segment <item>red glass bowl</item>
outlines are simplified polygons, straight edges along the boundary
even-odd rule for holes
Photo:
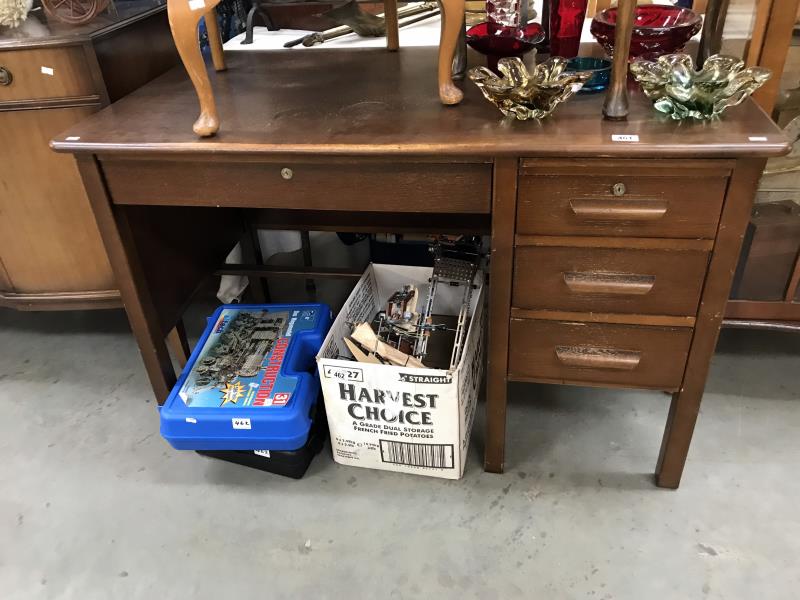
[[[636,8],[629,59],[641,57],[652,60],[662,55],[679,52],[692,37],[699,32],[702,26],[702,19],[698,14],[688,9],[670,5],[643,5]],[[593,18],[590,29],[594,37],[603,47],[609,55],[613,54],[617,8],[611,8],[600,12]]]
[[[497,59],[507,57],[521,57],[532,50],[534,46],[544,40],[545,34],[541,25],[537,23],[531,23],[522,28],[516,29],[502,28],[494,24],[490,24],[483,22],[468,29],[466,33],[466,40],[468,45],[481,54],[487,56],[489,67],[496,71]]]

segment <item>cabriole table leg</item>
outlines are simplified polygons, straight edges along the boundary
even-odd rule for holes
[[[454,105],[460,103],[463,97],[463,93],[454,83],[452,77],[452,69],[455,53],[461,30],[464,26],[465,6],[464,0],[439,0],[442,8],[441,21],[441,32],[438,59],[438,76],[439,96],[443,105]]]
[[[221,57],[221,41],[215,18],[214,8],[220,0],[209,0],[208,6],[201,0],[168,0],[167,7],[170,26],[175,44],[182,61],[195,89],[200,106],[200,114],[192,127],[196,134],[204,137],[213,135],[219,128],[219,120],[212,88],[198,42],[197,29],[200,18],[207,15],[211,17],[206,22],[215,63],[215,67],[219,70],[224,69],[224,62]],[[220,47],[216,53],[215,44]],[[213,21],[212,25],[207,25]]]

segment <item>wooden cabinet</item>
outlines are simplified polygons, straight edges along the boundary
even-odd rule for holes
[[[120,305],[119,293],[89,204],[73,158],[55,153],[49,148],[49,139],[170,68],[177,60],[164,7],[151,2],[135,1],[123,4],[115,14],[103,14],[87,25],[75,27],[46,21],[42,11],[31,13],[27,26],[0,34],[0,67],[5,75],[0,82],[0,297],[0,306],[30,309],[100,308]]]

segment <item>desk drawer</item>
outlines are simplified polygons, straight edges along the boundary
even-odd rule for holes
[[[519,319],[512,318],[510,323],[509,378],[513,379],[582,384],[605,384],[676,391],[681,384],[692,335],[692,329]]]
[[[0,108],[3,102],[29,100],[94,96],[98,94],[93,83],[82,46],[68,46],[57,48],[40,48],[24,50],[11,50],[0,52],[0,67],[4,69],[0,91]]]
[[[515,251],[512,305],[517,308],[589,312],[649,314],[691,316],[696,313],[708,263],[708,252],[703,250],[544,246],[518,246]]]
[[[723,169],[699,170],[700,176],[689,170],[689,175],[646,174],[664,172],[644,167],[616,167],[612,165],[599,169],[579,165],[567,170],[543,167],[539,169],[523,168],[520,175],[517,214],[517,233],[528,234],[697,238],[714,239],[727,184],[727,171]],[[688,170],[677,167],[674,172],[684,173]]]
[[[221,205],[257,208],[383,212],[445,213],[488,213],[490,209],[492,170],[491,163],[408,162],[368,159],[314,160],[291,158],[278,162],[241,159],[207,160],[199,156],[197,160],[175,161],[143,160],[104,160],[102,165],[113,201],[119,204],[217,206]]]

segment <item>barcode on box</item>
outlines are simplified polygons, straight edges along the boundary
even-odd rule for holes
[[[399,464],[418,467],[449,469],[454,469],[454,446],[450,444],[430,444],[402,442],[380,439],[381,460],[385,463]]]

